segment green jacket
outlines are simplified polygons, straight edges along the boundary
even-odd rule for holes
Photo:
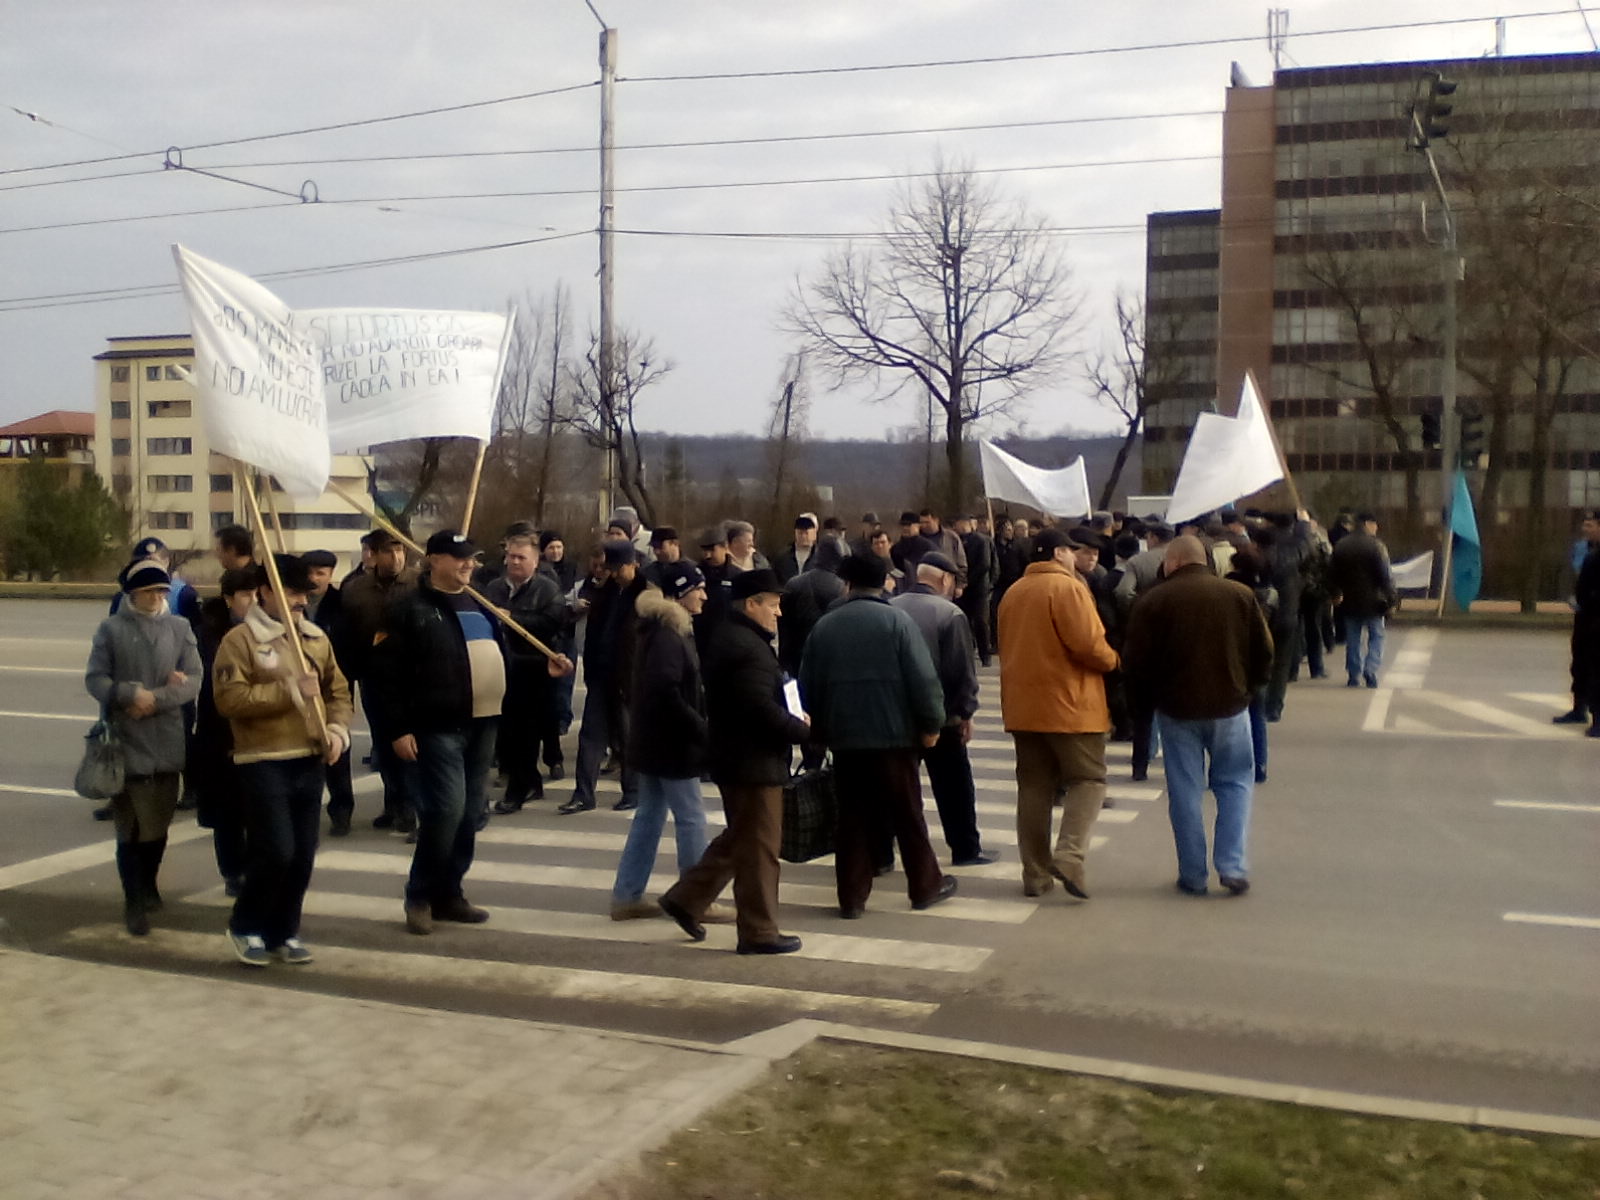
[[[854,594],[822,616],[807,640],[801,664],[800,685],[804,705],[812,720],[812,738],[836,750],[903,749],[917,747],[920,735],[938,733],[945,719],[942,689],[924,640],[915,623],[881,597]]]

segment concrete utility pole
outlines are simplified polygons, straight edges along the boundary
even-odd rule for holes
[[[615,340],[613,305],[614,273],[614,176],[613,172],[614,126],[613,106],[619,32],[613,28],[603,27],[599,40],[599,63],[601,70],[600,180],[599,235],[599,333],[597,389],[600,407],[600,423],[607,441],[603,456],[598,521],[602,528],[612,513],[616,478],[616,449],[609,444],[615,427],[614,362]]]

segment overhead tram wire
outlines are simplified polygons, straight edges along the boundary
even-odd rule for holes
[[[804,77],[964,66],[996,65],[1121,54],[1245,44],[1260,41],[1259,31],[1241,35],[1056,51],[952,59],[823,67],[618,77],[618,83],[666,83]],[[1402,31],[1482,23],[1495,18],[1486,15],[1295,31],[1296,40],[1313,37]],[[1524,20],[1571,16],[1571,8],[1506,15],[1505,20]]]
[[[471,110],[574,92],[599,86],[597,80],[536,91],[369,118],[356,119],[317,126],[182,145],[178,148],[187,152],[365,127],[399,121]],[[0,170],[0,176],[37,172],[108,163],[164,155],[168,147],[156,150]]]

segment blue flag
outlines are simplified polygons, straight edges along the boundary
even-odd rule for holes
[[[1465,612],[1478,595],[1481,587],[1483,567],[1481,545],[1473,504],[1464,472],[1458,469],[1455,474],[1454,493],[1451,508],[1452,559],[1451,584],[1454,600]]]

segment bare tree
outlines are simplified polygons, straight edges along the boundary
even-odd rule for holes
[[[570,297],[564,285],[558,284],[547,297],[523,296],[507,353],[495,411],[493,440],[485,465],[485,491],[509,500],[542,527],[552,495],[557,489],[557,443],[567,402],[563,363],[570,350]]]
[[[1078,308],[1067,268],[1040,222],[1016,203],[1005,201],[970,168],[949,168],[938,162],[930,175],[906,181],[888,213],[881,249],[868,252],[852,245],[831,257],[809,284],[798,285],[786,321],[839,380],[865,379],[887,384],[882,400],[909,386],[920,388],[942,412],[947,469],[947,501],[952,509],[965,506],[967,477],[963,440],[969,424],[1000,413],[1062,362],[1062,344]]]
[[[1085,377],[1098,397],[1117,411],[1125,425],[1122,440],[1096,507],[1109,509],[1132,449],[1150,413],[1161,403],[1174,397],[1178,388],[1193,376],[1191,350],[1188,345],[1190,314],[1176,311],[1150,314],[1137,296],[1119,289],[1114,298],[1117,339],[1111,351],[1098,354],[1084,365]]]
[[[785,516],[793,518],[794,498],[799,492],[809,492],[809,481],[803,479],[803,446],[808,434],[810,399],[809,383],[805,368],[805,352],[799,352],[789,357],[785,364],[777,396],[774,400],[768,426],[768,466],[772,481],[772,492],[766,527],[771,535],[784,528]]]
[[[639,395],[670,372],[675,364],[657,355],[653,341],[627,329],[617,331],[609,374],[602,370],[598,334],[591,332],[587,348],[579,361],[568,361],[564,373],[570,389],[571,408],[561,419],[562,423],[579,432],[592,448],[615,456],[616,483],[647,527],[656,524],[655,506],[648,489],[641,439],[635,419]]]

